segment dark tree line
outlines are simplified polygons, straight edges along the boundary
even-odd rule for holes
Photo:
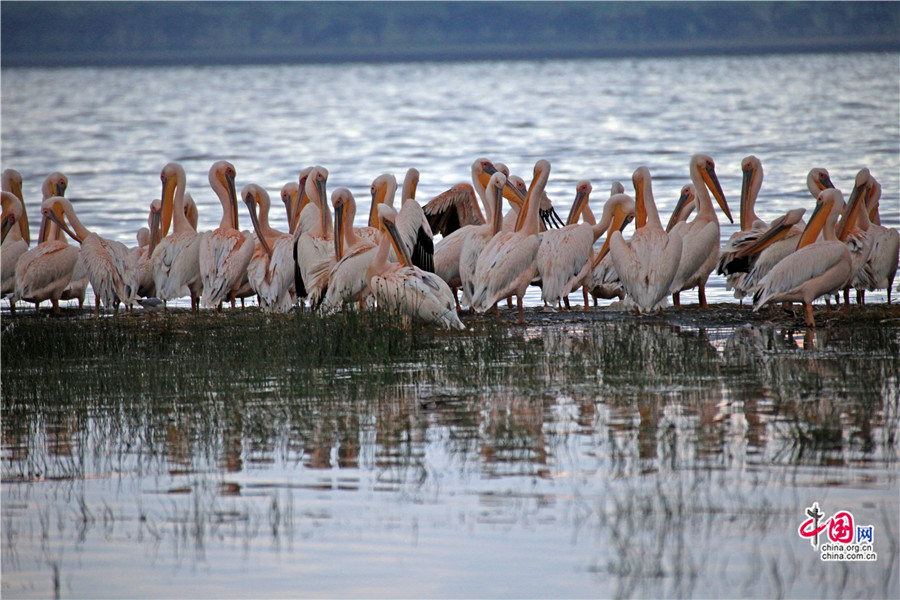
[[[69,64],[165,64],[255,62],[311,62],[329,60],[388,60],[563,56],[601,56],[785,51],[900,50],[900,2],[245,2],[4,2],[0,6],[2,66]]]

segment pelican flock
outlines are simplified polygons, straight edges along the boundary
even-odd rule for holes
[[[546,310],[568,310],[569,295],[581,288],[586,311],[591,296],[615,301],[608,307],[647,315],[682,306],[681,293],[697,288],[697,307],[707,309],[706,288],[710,277],[723,276],[725,287],[741,300],[752,297],[755,312],[770,304],[801,302],[805,324],[815,326],[813,302],[842,295],[844,304],[865,302],[865,292],[886,290],[889,305],[900,259],[900,233],[880,223],[881,186],[867,167],[855,175],[846,203],[825,167],[810,168],[804,182],[816,204],[807,224],[805,206],[765,217],[762,161],[751,154],[740,163],[740,218],[735,232],[722,242],[718,211],[734,222],[717,172],[730,169],[705,154],[694,154],[687,163],[686,178],[665,229],[658,210],[649,165],[636,165],[632,174],[633,195],[615,180],[596,220],[591,205],[592,182],[585,178],[575,183],[575,199],[565,223],[559,218],[546,190],[551,186],[551,162],[543,157],[534,162],[530,178],[517,176],[505,164],[480,156],[471,163],[470,182],[453,183],[423,205],[416,198],[421,173],[414,166],[405,170],[399,208],[393,208],[399,182],[392,172],[377,174],[363,198],[368,223],[356,224],[357,201],[350,187],[339,187],[326,197],[327,168],[318,165],[297,169],[298,177],[279,187],[287,227],[280,231],[270,223],[271,203],[267,187],[247,182],[240,194],[250,216],[252,231],[239,230],[236,167],[225,159],[214,162],[208,171],[208,182],[223,208],[218,228],[198,233],[198,213],[182,166],[174,161],[161,169],[162,194],[151,202],[147,225],[136,232],[137,246],[131,248],[91,231],[76,215],[76,204],[66,197],[68,178],[54,171],[43,180],[40,230],[33,245],[21,173],[9,168],[2,173],[2,296],[15,316],[18,302],[50,303],[57,314],[63,301],[78,298],[80,307],[89,284],[93,292],[95,316],[123,305],[158,306],[179,298],[190,298],[192,312],[210,308],[218,315],[225,301],[254,296],[260,311],[278,313],[309,309],[326,315],[345,310],[388,310],[407,319],[452,329],[465,328],[457,313],[497,311],[500,301],[516,299],[516,323],[524,323],[523,301],[529,287],[538,286]]]

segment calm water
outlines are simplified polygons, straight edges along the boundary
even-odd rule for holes
[[[635,167],[647,164],[654,178],[654,191],[661,214],[671,213],[681,186],[688,182],[688,160],[694,152],[714,156],[720,181],[737,219],[742,157],[755,153],[763,162],[765,177],[757,207],[758,215],[769,220],[793,207],[814,205],[804,183],[810,167],[825,167],[846,195],[858,170],[866,165],[883,186],[882,218],[885,225],[900,226],[900,62],[896,53],[732,58],[639,59],[437,64],[111,69],[5,69],[2,74],[2,165],[22,172],[32,225],[36,229],[41,183],[47,174],[58,169],[69,176],[68,196],[78,199],[77,212],[88,227],[133,246],[137,229],[145,224],[149,202],[160,195],[159,172],[168,161],[180,161],[187,171],[188,189],[200,206],[200,231],[217,227],[222,208],[208,184],[207,173],[212,162],[225,158],[236,164],[238,189],[251,181],[267,187],[274,199],[283,184],[296,179],[303,166],[320,163],[330,170],[329,188],[349,187],[359,200],[358,222],[368,215],[368,186],[377,175],[391,171],[401,180],[408,166],[422,172],[418,196],[422,202],[460,181],[470,181],[470,164],[479,155],[502,161],[529,180],[535,160],[545,156],[554,166],[547,191],[563,218],[567,214],[577,180],[591,179],[595,190],[593,205],[597,213],[613,179],[628,184]],[[720,277],[712,277],[708,294],[712,301],[734,301]],[[274,209],[273,226],[286,228],[284,210]],[[736,229],[721,216],[723,241]],[[531,290],[528,303],[540,305],[539,291]],[[243,226],[251,227],[242,207]]]
[[[678,327],[657,318],[604,317],[571,320],[509,330],[505,344],[489,345],[498,333],[437,335],[429,347],[382,366],[335,361],[309,366],[300,343],[275,352],[249,348],[239,335],[209,338],[163,322],[164,334],[104,350],[112,359],[90,359],[62,333],[45,358],[16,355],[8,350],[17,322],[3,318],[2,591],[3,597],[724,597],[899,597],[900,497],[900,327],[898,320],[810,332],[775,326]],[[255,181],[275,193],[309,163],[330,169],[329,188],[350,187],[366,215],[369,183],[379,173],[420,169],[420,201],[468,178],[471,161],[484,154],[526,175],[540,156],[554,165],[548,192],[564,216],[579,178],[594,182],[596,210],[614,178],[627,183],[637,165],[649,165],[660,212],[671,212],[694,152],[710,153],[736,216],[743,156],[760,156],[766,173],[757,211],[764,219],[812,202],[804,181],[811,166],[828,167],[836,186],[847,190],[858,169],[866,165],[883,185],[882,222],[900,226],[900,62],[896,53],[839,56],[218,68],[3,70],[1,165],[21,171],[34,229],[41,181],[52,170],[64,171],[83,222],[107,236],[133,245],[166,161],[183,162],[204,230],[217,226],[222,211],[206,180],[210,164],[225,157],[237,166],[239,187]],[[813,501],[829,516],[848,509],[859,525],[873,525],[876,562],[823,562],[797,531]],[[294,334],[292,316],[273,322],[271,336]],[[716,277],[707,292],[712,301],[733,301]]]
[[[161,334],[136,339],[117,333],[114,347],[69,358],[71,339],[26,357],[4,350],[2,593],[6,597],[387,597],[897,597],[900,391],[900,327],[883,324],[812,334],[772,327],[701,330],[620,318],[436,336],[427,347],[390,363],[308,364],[297,340],[304,325],[293,316],[268,325],[247,317],[240,326],[274,345],[259,357],[225,327],[192,334],[160,319]],[[873,526],[876,563],[825,563],[797,531],[813,501],[828,515],[848,509],[858,524]]]

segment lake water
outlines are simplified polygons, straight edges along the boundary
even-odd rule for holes
[[[238,190],[251,181],[265,186],[273,197],[307,165],[320,164],[330,169],[329,188],[349,187],[358,200],[357,222],[368,218],[368,187],[379,173],[393,172],[401,182],[407,168],[416,167],[422,175],[417,196],[423,202],[458,182],[470,181],[470,165],[479,155],[503,162],[528,181],[537,158],[549,158],[553,168],[547,192],[565,218],[579,179],[594,183],[593,208],[598,214],[613,179],[622,181],[631,193],[630,175],[640,164],[650,167],[659,212],[669,215],[688,176],[688,158],[699,151],[711,155],[735,218],[738,214],[741,181],[740,160],[751,153],[761,158],[765,174],[756,212],[768,221],[792,208],[814,206],[804,181],[811,167],[826,167],[847,198],[857,171],[864,166],[883,184],[882,219],[887,226],[900,226],[900,62],[896,53],[749,57],[394,64],[382,65],[148,68],[5,69],[2,74],[2,164],[22,172],[32,227],[36,232],[41,183],[47,174],[58,169],[69,177],[67,196],[77,199],[76,210],[88,228],[133,246],[137,229],[145,225],[149,202],[160,195],[159,172],[172,159],[185,166],[189,190],[199,205],[201,231],[217,227],[222,210],[206,179],[210,164],[224,158],[236,165]],[[707,294],[712,302],[735,301],[719,276],[712,276]],[[273,226],[287,228],[284,212],[274,207]],[[737,229],[720,215],[722,240]],[[525,301],[540,306],[539,290],[532,288]],[[241,206],[242,226],[251,228],[246,210]],[[885,294],[869,294],[874,302]]]
[[[549,314],[526,328],[498,328],[470,322],[475,333],[442,333],[386,363],[310,358],[312,316],[124,317],[119,320],[2,318],[2,596],[12,598],[79,597],[897,597],[900,529],[900,329],[896,312],[851,326],[805,330],[757,319],[752,325],[736,310],[705,328],[664,316]],[[866,165],[883,185],[882,222],[900,226],[900,55],[849,55],[427,64],[129,69],[9,69],[2,72],[2,166],[21,171],[34,229],[41,181],[52,170],[64,171],[81,220],[104,235],[133,245],[166,161],[183,162],[204,230],[216,227],[222,211],[206,180],[209,165],[223,157],[236,164],[239,188],[253,181],[275,193],[310,163],[330,170],[329,188],[350,187],[366,215],[369,183],[378,173],[420,169],[420,201],[468,178],[473,158],[487,155],[526,175],[541,156],[553,163],[548,193],[565,216],[579,178],[593,181],[596,211],[613,179],[627,183],[636,166],[649,165],[660,212],[671,212],[694,152],[710,153],[736,216],[742,157],[757,154],[767,172],[756,210],[764,219],[813,202],[804,183],[809,168],[823,165],[846,194],[858,169]],[[875,562],[827,562],[797,532],[814,502],[827,517],[850,510],[856,525],[873,526]],[[707,294],[713,302],[734,301],[714,277]]]

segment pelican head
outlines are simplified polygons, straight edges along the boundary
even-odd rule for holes
[[[855,179],[854,187],[844,209],[844,214],[837,232],[836,233],[837,238],[843,241],[848,235],[861,213],[867,218],[868,216],[868,211],[860,211],[869,195],[871,176],[868,168],[863,168],[858,173]]]
[[[244,202],[247,206],[249,211],[251,220],[257,239],[267,255],[271,258],[272,251],[266,240],[261,227],[257,213],[257,206],[260,204],[264,205],[267,211],[269,204],[269,196],[265,189],[258,185],[252,183],[246,185],[242,190],[241,194]]]
[[[148,218],[148,223],[149,239],[148,243],[149,247],[149,255],[152,255],[161,238],[162,208],[162,202],[158,199],[154,199],[150,204],[150,210]]]
[[[62,172],[53,172],[46,177],[42,185],[42,197],[45,199],[55,196],[64,196],[68,185],[68,179]]]
[[[42,203],[41,210],[42,218],[41,231],[38,238],[42,241],[47,237],[46,229],[51,221],[57,225],[57,226],[74,240],[80,243],[83,240],[71,230],[64,216],[67,208],[71,209],[71,205],[66,198],[59,196],[53,196]]]
[[[576,185],[576,197],[565,224],[569,225],[578,223],[584,208],[589,202],[590,194],[592,190],[592,186],[590,182],[586,180],[581,180]]]
[[[826,239],[834,237],[834,226],[844,207],[843,197],[840,191],[834,188],[828,188],[820,192],[817,198],[817,204],[798,242],[797,249],[800,249],[815,242],[820,233],[824,230]]]
[[[702,180],[706,186],[713,195],[722,210],[731,223],[733,223],[733,219],[722,189],[716,174],[714,161],[710,156],[703,154],[695,154],[691,160],[691,169],[697,169]]]
[[[679,199],[667,225],[666,232],[670,232],[678,222],[685,221],[694,208],[696,196],[696,189],[693,184],[687,184],[680,189]]]
[[[170,162],[164,166],[161,172],[160,177],[162,184],[162,192],[161,196],[162,208],[162,228],[161,233],[163,237],[167,235],[172,221],[174,209],[174,205],[173,201],[177,187],[184,184],[185,176],[185,172],[182,166],[176,162]]]
[[[601,249],[594,258],[591,264],[591,270],[596,268],[609,251],[610,241],[612,232],[617,230],[622,232],[635,217],[636,207],[634,200],[626,194],[622,193],[615,193],[609,198],[604,206],[604,219],[610,218],[610,224],[607,231],[606,239]],[[611,213],[610,217],[606,216]]]
[[[22,215],[22,208],[23,204],[13,192],[2,191],[2,215],[0,215],[0,245],[5,240],[7,235]]]
[[[408,267],[412,267],[412,261],[405,245],[402,241],[396,226],[397,212],[394,208],[386,204],[379,204],[377,210],[377,214],[384,227],[384,231],[389,237],[395,253],[401,265]]]
[[[763,180],[763,172],[761,162],[757,157],[751,155],[744,158],[741,163],[742,173],[742,184],[740,204],[740,231],[746,231],[750,230],[755,219],[754,207],[755,199]]]
[[[292,221],[292,213],[295,203],[299,202],[300,188],[298,182],[289,182],[281,188],[281,198],[285,208],[287,216],[287,221],[290,228],[290,224]]]
[[[226,211],[230,211],[231,226],[235,229],[239,229],[236,186],[235,187],[236,170],[233,164],[225,160],[221,160],[214,163],[210,168],[208,176],[209,182],[211,186],[214,190],[224,189],[227,194],[227,198],[228,206],[223,200],[223,207]]]
[[[344,223],[345,219],[352,224],[352,220],[355,215],[355,199],[349,189],[345,188],[337,188],[332,195],[332,204],[334,211],[334,232],[335,254],[338,261],[343,257],[345,244],[344,227]]]
[[[380,227],[377,217],[377,206],[388,201],[393,201],[393,195],[396,191],[397,185],[397,181],[393,174],[385,173],[375,178],[370,188],[371,196],[370,214],[368,224],[371,227]]]
[[[823,190],[833,188],[835,187],[830,178],[828,171],[823,168],[814,168],[809,171],[807,178],[807,186],[813,197],[817,198],[819,193]]]

